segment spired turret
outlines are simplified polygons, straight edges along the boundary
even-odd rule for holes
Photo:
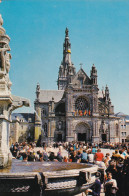
[[[105,91],[105,101],[108,102],[110,98],[109,95],[109,89],[107,85],[106,84]]]
[[[38,83],[36,87],[36,94],[37,102],[39,100],[40,88],[40,84]]]
[[[71,83],[74,76],[75,76],[76,72],[74,65],[71,61],[71,44],[69,39],[69,35],[68,32],[69,34],[68,28],[66,28],[65,33],[65,38],[63,46],[63,59],[61,64],[59,68],[58,81],[58,90],[62,90],[66,88],[67,84]]]
[[[10,63],[11,55],[12,54],[8,53],[10,50],[9,44],[10,40],[9,36],[7,35],[6,34],[5,30],[2,26],[3,24],[3,20],[1,14],[0,17],[0,167],[5,167],[10,164],[11,160],[11,156],[9,148],[9,138],[10,128],[9,124],[11,119],[11,112],[17,108],[24,106],[22,105],[28,106],[30,105],[29,100],[16,96],[12,95],[11,92],[11,86],[12,84],[9,78]]]
[[[90,78],[91,76],[91,81],[92,85],[97,85],[97,70],[94,64],[93,65],[91,70],[91,74]]]

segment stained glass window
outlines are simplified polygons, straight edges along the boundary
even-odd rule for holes
[[[80,110],[85,111],[83,110],[89,109],[89,105],[87,100],[83,97],[80,97],[76,100],[75,105],[75,110]]]

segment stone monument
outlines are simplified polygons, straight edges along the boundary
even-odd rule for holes
[[[29,101],[27,99],[12,95],[11,92],[11,86],[12,84],[9,78],[10,63],[11,55],[12,54],[8,53],[10,50],[9,44],[10,40],[9,36],[7,35],[6,34],[5,30],[2,26],[3,24],[3,20],[1,14],[0,16],[0,168],[6,167],[7,165],[11,163],[11,156],[9,148],[9,142],[10,124],[10,120],[11,112],[16,109],[23,106],[23,105],[28,106],[30,105]]]

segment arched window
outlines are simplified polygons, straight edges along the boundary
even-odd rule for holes
[[[45,117],[46,115],[46,109],[44,107],[42,110],[42,117]]]
[[[119,126],[116,122],[116,135],[118,138],[119,132]]]

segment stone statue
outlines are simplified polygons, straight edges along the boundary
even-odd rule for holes
[[[8,73],[10,69],[10,64],[11,54],[8,53],[3,51],[4,50],[1,50],[0,55],[0,71],[2,71],[6,73]]]
[[[7,53],[6,52],[5,59],[5,67],[7,74],[9,72],[10,68],[10,64],[11,54]]]

